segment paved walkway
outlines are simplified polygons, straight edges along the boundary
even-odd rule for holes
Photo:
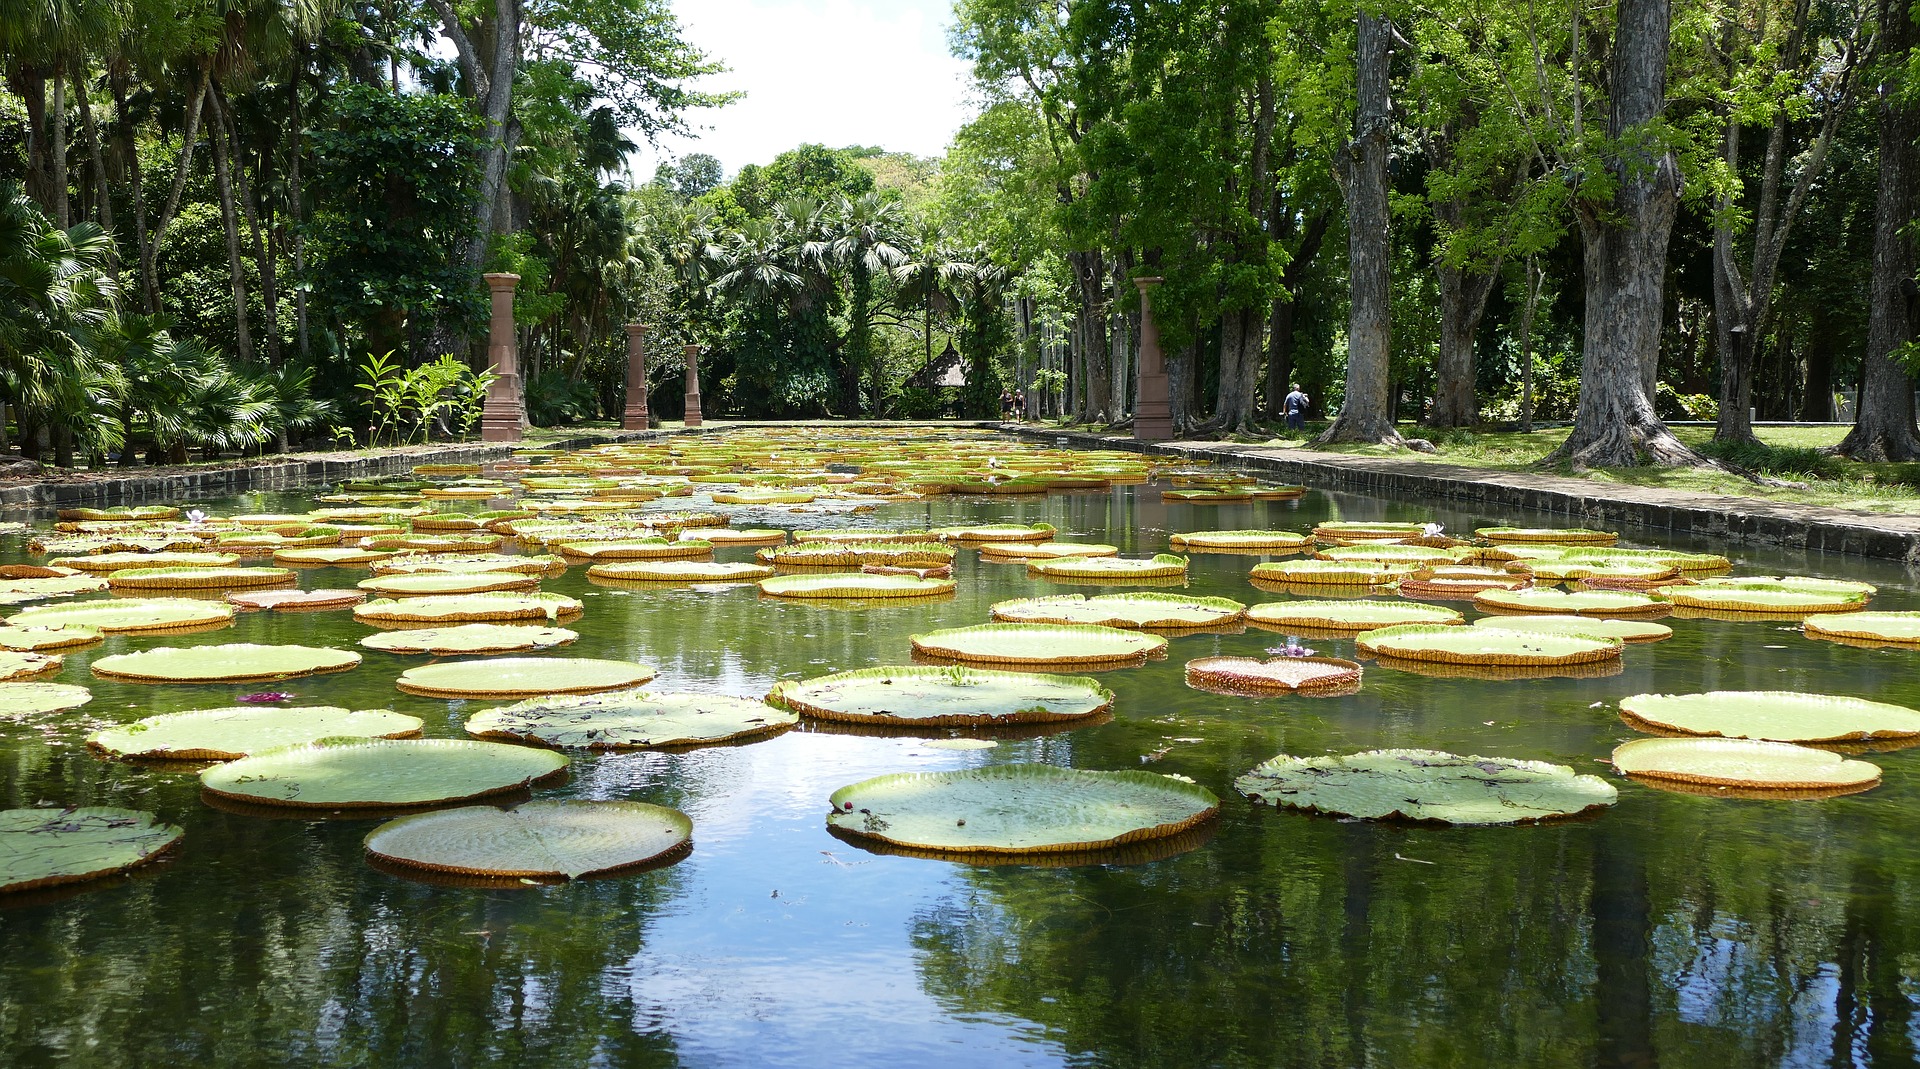
[[[1920,564],[1920,518],[1690,491],[1640,487],[1543,474],[1503,472],[1437,462],[1327,453],[1292,447],[1255,446],[1207,441],[1136,443],[1133,439],[1008,424],[1006,430],[1043,441],[1065,438],[1082,448],[1115,448],[1190,457],[1250,468],[1309,486],[1383,496],[1470,501],[1484,506],[1534,510],[1563,517],[1575,525],[1607,529],[1635,528],[1742,543],[1779,545],[1823,552],[1843,552]]]

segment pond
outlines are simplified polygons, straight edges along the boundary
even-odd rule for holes
[[[96,658],[162,644],[290,643],[351,648],[373,629],[340,612],[243,614],[225,631],[122,637],[71,654],[54,681],[89,685],[93,703],[56,716],[0,720],[0,808],[98,804],[152,810],[187,833],[165,861],[61,895],[0,899],[0,1066],[864,1066],[906,1064],[1028,1066],[1912,1065],[1920,1038],[1920,750],[1865,755],[1886,770],[1879,788],[1832,800],[1742,800],[1662,791],[1616,776],[1604,759],[1634,732],[1614,707],[1632,693],[1747,688],[1843,694],[1920,707],[1920,653],[1811,640],[1788,622],[1668,618],[1672,640],[1628,647],[1618,675],[1507,681],[1436,677],[1369,664],[1359,692],[1329,698],[1220,696],[1187,687],[1182,665],[1210,654],[1258,656],[1283,638],[1270,631],[1172,636],[1167,658],[1099,674],[1116,695],[1110,720],[968,750],[809,724],[759,741],[675,752],[577,753],[569,779],[538,797],[639,800],[682,809],[695,824],[692,853],[670,867],[562,885],[477,889],[438,885],[370,868],[361,843],[377,820],[234,812],[203,801],[195,774],[100,759],[84,743],[90,731],[160,712],[222,706],[258,685],[125,684],[89,675]],[[1183,774],[1219,794],[1222,812],[1207,841],[1179,855],[1138,864],[986,866],[871,852],[826,831],[828,794],[875,775],[1017,762]],[[1103,592],[1055,583],[961,549],[950,600],[848,605],[764,598],[755,587],[623,589],[590,582],[579,565],[542,585],[585,603],[568,656],[638,660],[660,670],[652,686],[760,697],[777,681],[909,660],[909,634],[986,621],[993,602],[1038,593]],[[1560,762],[1618,785],[1613,808],[1569,822],[1487,829],[1347,821],[1248,803],[1231,781],[1268,757],[1412,746]],[[983,521],[1051,522],[1065,539],[1113,544],[1129,557],[1164,552],[1173,532],[1255,528],[1307,531],[1324,519],[1435,521],[1456,534],[1495,522],[1566,526],[1544,518],[1314,492],[1293,501],[1166,503],[1158,482],[1038,496],[938,496],[840,516],[754,512],[738,525],[928,527]],[[462,738],[464,717],[482,705],[398,694],[394,678],[421,658],[369,650],[356,670],[277,683],[303,703],[398,710],[424,719],[428,737]],[[1883,562],[1684,542],[1732,557],[1738,574],[1836,576],[1878,584],[1874,609],[1920,609],[1913,575]],[[1246,576],[1259,557],[1195,553],[1183,592],[1271,602]],[[273,495],[203,504],[213,514],[307,509],[308,497]],[[366,569],[302,570],[302,587],[352,587]],[[1352,639],[1306,638],[1319,653],[1354,657]],[[751,561],[753,548],[721,547],[717,561]],[[11,537],[3,561],[35,560]]]

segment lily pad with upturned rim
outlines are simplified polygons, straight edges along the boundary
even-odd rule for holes
[[[698,583],[725,583],[755,581],[773,576],[777,570],[771,566],[757,564],[684,561],[629,561],[592,565],[586,574],[593,579],[627,582]]]
[[[1176,533],[1170,536],[1170,547],[1176,551],[1199,552],[1218,550],[1234,551],[1269,550],[1276,552],[1298,551],[1313,546],[1315,539],[1311,536],[1290,531],[1251,530]]]
[[[230,589],[292,585],[298,579],[289,569],[269,567],[205,567],[201,568],[134,568],[115,571],[107,574],[107,583],[111,589]]]
[[[1617,799],[1617,789],[1596,776],[1577,774],[1568,766],[1537,761],[1457,755],[1434,750],[1386,749],[1343,755],[1300,757],[1281,754],[1234,780],[1236,789],[1254,801],[1334,815],[1373,820],[1400,820],[1483,826],[1527,823],[1572,816],[1612,805]]]
[[[1492,589],[1481,591],[1473,597],[1474,604],[1483,610],[1605,617],[1663,615],[1671,610],[1667,603],[1640,593],[1624,591],[1590,590],[1573,592],[1540,588],[1514,590]]]
[[[586,693],[624,689],[645,684],[658,674],[653,667],[625,661],[582,658],[498,658],[494,659],[437,663],[406,670],[395,683],[402,693],[434,698],[519,698],[555,694]]]
[[[102,632],[94,628],[76,625],[15,626],[0,626],[0,650],[35,652],[69,650],[93,645],[103,640]]]
[[[0,811],[0,895],[109,876],[150,862],[177,844],[184,835],[182,828],[160,822],[152,813],[107,807],[15,809]]]
[[[630,801],[540,800],[504,810],[490,806],[473,806],[403,817],[382,825],[367,836],[364,845],[369,855],[383,861],[432,872],[507,879],[575,879],[632,868],[675,855],[689,845],[694,825],[684,813],[666,807]]]
[[[354,607],[355,620],[378,624],[438,624],[468,622],[497,622],[532,619],[560,620],[583,613],[583,605],[578,600],[558,594],[525,592],[495,592],[459,595],[439,595],[400,599],[379,599]]]
[[[0,684],[0,721],[24,718],[78,708],[89,703],[93,697],[92,692],[83,686],[38,682]]]
[[[183,628],[195,628],[232,621],[232,606],[218,602],[179,598],[137,599],[136,598],[93,601],[27,608],[6,619],[5,624],[16,627],[45,626],[76,624],[108,633],[155,631]]]
[[[362,662],[359,653],[323,647],[235,643],[185,647],[160,647],[99,658],[90,665],[94,674],[103,678],[135,682],[160,683],[263,682],[350,670]]]
[[[1609,619],[1571,615],[1539,615],[1535,616],[1489,616],[1474,621],[1474,626],[1494,630],[1571,635],[1588,635],[1608,639],[1616,639],[1629,644],[1663,641],[1673,636],[1672,628],[1656,622],[1627,619]]]
[[[16,651],[0,651],[0,683],[18,682],[36,679],[59,671],[65,659],[57,654]]]
[[[469,655],[520,652],[570,645],[579,637],[576,632],[563,628],[535,625],[471,623],[439,627],[413,628],[382,632],[363,637],[359,642],[365,648],[400,654]]]
[[[782,730],[798,722],[798,715],[757,700],[724,695],[678,692],[619,691],[615,693],[543,697],[478,712],[466,720],[465,729],[480,738],[502,738],[563,748],[618,750],[689,746],[726,742]]]
[[[1630,724],[1691,735],[1718,736],[1788,742],[1833,742],[1920,737],[1920,711],[1902,706],[1852,697],[1781,691],[1715,691],[1686,694],[1636,694],[1620,700],[1619,709]]]
[[[1515,667],[1541,667],[1590,663],[1618,659],[1624,644],[1618,639],[1572,635],[1529,633],[1484,628],[1425,625],[1405,625],[1364,632],[1356,636],[1356,644],[1362,653],[1405,660],[1464,665]]]
[[[113,756],[176,760],[233,760],[257,752],[336,737],[395,738],[418,736],[423,723],[419,718],[385,710],[353,710],[327,706],[276,707],[240,706],[163,714],[94,732],[87,740],[90,747]]]
[[[1420,570],[1420,564],[1410,562],[1297,560],[1264,563],[1254,566],[1249,574],[1252,581],[1301,586],[1374,586],[1383,585]]]
[[[1029,574],[1053,577],[1124,580],[1134,578],[1167,578],[1182,577],[1187,574],[1188,562],[1186,558],[1170,554],[1159,554],[1147,559],[1137,559],[1114,557],[1074,557],[1033,560],[1027,566]]]
[[[1137,631],[1090,625],[988,624],[946,629],[910,636],[914,649],[921,654],[974,663],[1053,665],[1096,665],[1136,663],[1165,652],[1167,639]]]
[[[977,548],[983,559],[1016,560],[1035,560],[1074,557],[1116,557],[1120,548],[1108,544],[1052,542],[1015,542],[993,543],[980,543]]]
[[[852,835],[907,847],[963,855],[1050,853],[1093,850],[1174,835],[1216,817],[1219,800],[1209,790],[1187,781],[1141,771],[1087,771],[1040,764],[1011,764],[955,771],[883,775],[840,788],[830,796],[829,826]]]
[[[1088,624],[1124,628],[1175,630],[1220,627],[1239,623],[1247,608],[1239,602],[1223,598],[1140,592],[1087,596],[1074,594],[1015,599],[994,604],[990,610],[995,621],[1058,624]]]
[[[1272,628],[1307,627],[1331,630],[1360,631],[1412,624],[1454,626],[1464,622],[1463,615],[1453,609],[1401,601],[1369,600],[1303,600],[1263,603],[1249,607],[1247,614],[1249,622]]]
[[[758,584],[762,593],[768,596],[791,599],[830,598],[908,598],[941,596],[953,593],[957,584],[952,580],[900,575],[860,573],[835,573],[826,575],[798,575],[778,576],[760,580]]]
[[[553,751],[499,743],[464,740],[389,740],[325,739],[313,743],[273,749],[202,771],[202,787],[216,796],[267,805],[309,808],[384,808],[457,802],[517,790],[568,767],[568,758]]]
[[[1061,722],[1095,717],[1111,708],[1113,693],[1093,678],[999,671],[961,667],[888,666],[838,673],[806,680],[790,680],[777,683],[768,696],[768,702],[817,719],[858,723],[939,726],[971,726]]]
[[[360,591],[387,597],[416,597],[497,592],[515,592],[537,589],[542,577],[515,572],[479,572],[475,573],[439,573],[384,575],[360,581],[356,585]]]
[[[1476,529],[1475,534],[1494,543],[1533,543],[1612,546],[1618,539],[1617,533],[1581,528],[1531,528],[1496,526]]]
[[[1216,656],[1189,661],[1185,670],[1186,682],[1197,689],[1236,692],[1305,692],[1355,689],[1362,680],[1363,668],[1358,663],[1339,658],[1305,656],[1262,659],[1248,657]]]
[[[952,526],[934,529],[929,533],[944,541],[979,542],[1005,542],[1022,541],[1045,542],[1054,539],[1057,530],[1050,524],[1041,523],[1032,525],[1020,524],[981,524]]]
[[[281,611],[285,612],[322,611],[347,608],[365,601],[365,594],[359,590],[339,589],[316,589],[312,590],[280,589],[236,592],[226,595],[226,602],[244,609]]]
[[[1811,614],[1852,612],[1860,609],[1867,601],[1864,595],[1848,592],[1828,592],[1781,589],[1757,589],[1715,586],[1664,587],[1663,593],[1672,604],[1679,607],[1727,612],[1779,613],[1802,613]]]
[[[1864,611],[1811,615],[1804,622],[1804,632],[1811,637],[1848,639],[1906,645],[1920,644],[1920,611]]]
[[[1724,738],[1650,738],[1630,740],[1617,747],[1610,758],[1618,771],[1634,777],[1710,786],[1801,792],[1812,791],[1848,793],[1870,789],[1881,781],[1881,769],[1872,763],[1844,758],[1829,751],[1782,742]]]

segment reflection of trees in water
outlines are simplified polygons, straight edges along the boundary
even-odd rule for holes
[[[1912,1065],[1920,966],[1902,921],[1918,906],[1911,855],[1885,842],[1853,842],[1823,803],[1787,805],[1780,836],[1716,833],[1714,799],[1659,800],[1660,832],[1618,812],[1590,822],[1524,830],[1407,829],[1263,811],[1237,815],[1205,851],[1136,869],[964,869],[965,889],[918,915],[911,932],[924,988],[952,1013],[1000,1012],[1031,1020],[1104,1065],[1681,1066]]]

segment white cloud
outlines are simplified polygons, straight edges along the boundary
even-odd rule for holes
[[[730,70],[699,82],[701,89],[745,91],[745,98],[724,108],[690,114],[700,136],[665,140],[659,148],[643,147],[634,172],[645,179],[662,159],[701,151],[719,158],[730,176],[746,163],[767,163],[779,152],[809,141],[833,146],[873,145],[923,156],[939,156],[958,127],[972,116],[966,101],[968,64],[950,55],[946,35],[951,21],[951,0],[673,0],[687,39]]]

